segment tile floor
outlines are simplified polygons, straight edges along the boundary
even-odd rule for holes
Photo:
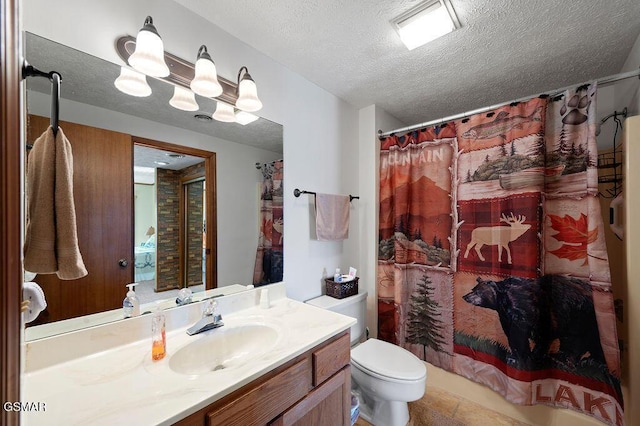
[[[428,387],[424,397],[420,400],[409,404],[411,418],[408,425],[413,426],[510,426],[527,426],[529,425],[487,408],[469,400],[457,396],[438,388]],[[364,419],[358,419],[355,426],[371,426]]]

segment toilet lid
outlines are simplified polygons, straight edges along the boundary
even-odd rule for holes
[[[381,340],[373,339],[369,339],[351,350],[351,361],[361,367],[382,376],[388,377],[392,379],[409,380],[418,380],[423,378],[426,373],[426,368],[423,362],[413,354],[406,350],[400,347]]]

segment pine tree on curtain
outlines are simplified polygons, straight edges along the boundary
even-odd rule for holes
[[[266,163],[261,165],[263,180],[261,184],[260,209],[260,232],[254,270],[253,284],[257,286],[282,281],[283,273],[283,161],[279,160],[271,163]]]
[[[622,396],[620,388],[620,363],[608,261],[598,198],[595,132],[595,84],[574,89],[553,99],[537,98],[446,124],[384,139],[381,144],[378,279],[379,337],[404,347],[430,363],[491,387],[513,403],[554,405],[583,412],[609,424],[622,424]]]

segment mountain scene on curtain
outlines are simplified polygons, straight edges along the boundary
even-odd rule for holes
[[[414,144],[401,149],[381,153],[381,168],[386,169],[393,167],[393,172],[381,173],[379,241],[379,259],[401,263],[412,263],[435,266],[448,266],[451,260],[450,249],[450,241],[452,221],[450,214],[451,210],[451,200],[450,196],[451,178],[447,169],[437,164],[449,164],[452,152],[450,144],[432,144],[428,143]],[[413,156],[422,167],[411,167],[408,161]]]
[[[449,215],[451,202],[447,192],[439,187],[429,177],[423,176],[417,180],[407,183],[397,188],[395,196],[386,198],[380,201],[384,209],[394,201],[396,214],[392,222],[387,223],[385,227],[380,229],[379,258],[390,260],[394,257],[397,262],[404,263],[415,262],[420,264],[431,265],[441,264],[447,266],[450,262],[449,239],[451,226],[451,219]],[[416,194],[430,194],[410,204],[406,200],[414,198]]]

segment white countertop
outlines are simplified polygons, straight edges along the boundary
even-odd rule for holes
[[[244,324],[261,323],[271,326],[279,331],[279,337],[273,348],[265,354],[233,367],[196,376],[188,376],[174,372],[169,367],[170,356],[186,345],[206,335],[187,336],[185,327],[167,332],[167,355],[162,361],[152,362],[150,358],[151,341],[150,336],[146,339],[43,368],[23,374],[23,402],[39,402],[45,404],[45,410],[22,413],[22,425],[116,425],[133,424],[140,425],[171,424],[193,413],[350,327],[355,323],[355,319],[284,298],[272,302],[271,308],[264,310],[257,306],[223,315],[224,327],[232,327]]]
[[[123,320],[123,312],[122,308],[87,315],[35,326],[30,326],[25,329],[25,340],[30,341],[81,329]],[[228,295],[237,293],[243,291],[247,291],[247,287],[239,284],[231,285],[194,293],[192,299],[195,302],[216,295]],[[140,305],[140,312],[150,311],[155,308],[163,309],[174,308],[176,307],[175,297],[165,299]]]

